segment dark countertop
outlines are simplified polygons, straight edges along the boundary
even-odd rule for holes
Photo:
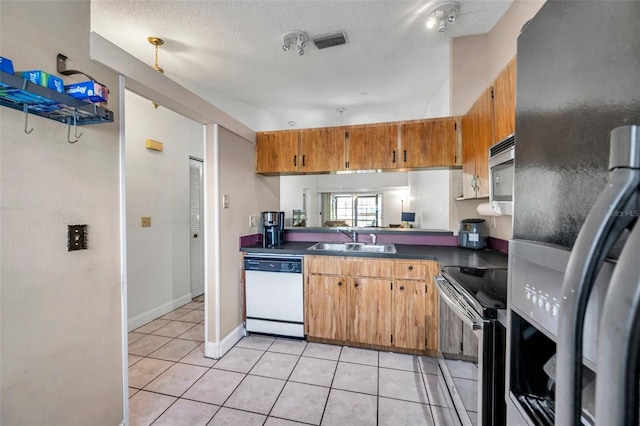
[[[370,233],[381,234],[421,235],[436,235],[451,236],[455,235],[452,231],[440,229],[401,228],[381,227],[357,227],[353,228],[347,227],[286,227],[285,232],[314,233],[335,233],[342,229],[347,231],[352,230],[356,231],[359,234],[366,234]]]
[[[280,248],[264,248],[260,245],[243,247],[239,250],[244,252],[257,253],[313,255],[380,258],[397,259],[412,259],[435,260],[442,266],[463,266],[474,267],[507,268],[507,255],[499,251],[490,249],[478,250],[465,249],[460,247],[444,246],[418,245],[394,244],[398,253],[367,253],[319,251],[311,251],[306,249],[314,244],[313,242],[287,242]]]

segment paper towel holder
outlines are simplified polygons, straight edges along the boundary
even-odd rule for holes
[[[502,207],[505,203],[488,202],[480,203],[477,207],[477,211],[479,215],[484,216],[496,216],[511,215],[511,213],[507,213]]]

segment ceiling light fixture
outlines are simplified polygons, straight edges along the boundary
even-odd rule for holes
[[[285,34],[283,43],[282,48],[285,52],[289,51],[292,44],[295,43],[296,49],[299,56],[304,55],[304,50],[309,40],[307,33],[300,31],[292,31]]]
[[[429,16],[425,26],[429,29],[437,28],[440,33],[445,32],[448,24],[453,24],[456,20],[460,5],[460,3],[456,1],[443,1],[434,4],[429,10]]]
[[[152,68],[161,74],[164,74],[164,70],[158,64],[158,50],[160,45],[161,47],[164,43],[164,40],[158,37],[153,36],[149,36],[148,38],[147,36],[147,41],[151,44],[155,46],[155,62]],[[155,102],[152,101],[152,105],[157,109],[159,105]]]

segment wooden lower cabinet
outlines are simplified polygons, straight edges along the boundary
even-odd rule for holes
[[[393,317],[394,339],[393,345],[399,348],[425,350],[426,322],[426,302],[425,298],[426,292],[426,286],[424,281],[412,281],[400,280],[395,282],[394,297],[394,313]]]
[[[347,283],[345,278],[338,276],[333,276],[309,275],[306,295],[307,303],[307,317],[308,335],[315,336],[321,338],[343,340],[347,340],[347,330],[346,326],[347,322]]]
[[[394,275],[396,279],[394,283],[394,346],[399,348],[416,349],[423,351],[431,355],[436,355],[438,347],[438,297],[434,279],[439,269],[436,261],[419,261],[399,260],[395,262]]]
[[[390,350],[435,355],[437,351],[438,300],[432,277],[438,270],[437,263],[433,261],[396,261],[367,258],[355,258],[320,256],[305,256],[306,325],[309,338]]]
[[[390,317],[391,307],[391,281],[386,278],[350,278],[348,303],[349,333],[349,341],[373,345],[390,346],[392,333]]]
[[[430,354],[437,355],[438,345],[439,305],[438,307],[439,298],[437,288],[435,282],[435,276],[439,273],[440,269],[438,263],[434,261],[425,261],[426,272],[425,282],[427,290],[425,299],[426,323],[426,345],[425,350]]]

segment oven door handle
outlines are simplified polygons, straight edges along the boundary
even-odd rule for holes
[[[483,325],[483,320],[481,316],[475,313],[471,307],[465,310],[460,306],[462,302],[456,303],[454,294],[452,289],[448,288],[452,285],[444,278],[440,274],[434,278],[436,278],[436,284],[440,295],[444,301],[466,325],[470,326],[474,331],[482,329]]]

